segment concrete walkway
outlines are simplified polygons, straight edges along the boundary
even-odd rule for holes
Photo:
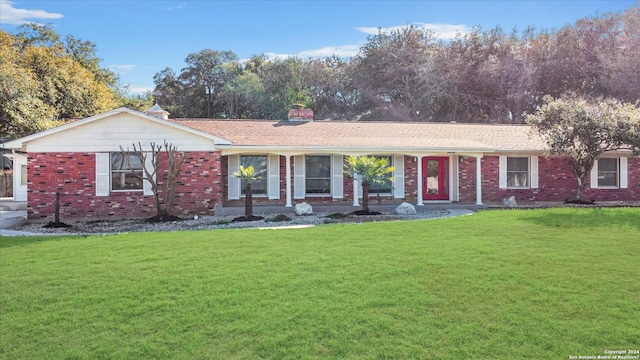
[[[12,198],[0,198],[0,229],[10,229],[26,222],[27,220],[27,207],[26,202],[14,202]]]

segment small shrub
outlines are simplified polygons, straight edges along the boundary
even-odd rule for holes
[[[284,214],[280,214],[270,219],[265,220],[265,221],[270,222],[278,222],[291,221],[291,218]]]

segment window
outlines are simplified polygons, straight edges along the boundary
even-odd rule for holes
[[[26,186],[27,184],[28,179],[27,176],[27,165],[21,165],[21,174],[20,172],[21,178],[20,185],[22,186]]]
[[[618,158],[603,158],[597,160],[597,167],[598,171],[597,176],[597,187],[618,187]]]
[[[507,157],[507,187],[514,188],[525,188],[529,187],[529,157]]]
[[[263,155],[242,155],[240,158],[240,165],[246,168],[250,166],[254,166],[254,173],[256,176],[260,176],[260,179],[252,183],[252,195],[267,195],[267,156]],[[245,187],[246,189],[246,180],[241,179],[241,194],[244,195],[246,194]]]
[[[143,169],[141,161],[135,153],[111,153],[110,156],[111,184],[111,191],[143,191]]]
[[[386,195],[392,194],[393,190],[393,183],[390,178],[392,177],[392,173],[385,174],[386,180],[382,183],[374,183],[370,185],[369,192],[371,194],[388,194]],[[376,156],[376,158],[380,159],[384,158],[387,159],[389,167],[392,166],[392,156]]]
[[[306,173],[305,186],[307,194],[331,194],[331,156],[305,156],[305,169]]]

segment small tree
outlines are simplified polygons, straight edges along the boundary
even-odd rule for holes
[[[388,159],[383,157],[369,156],[365,156],[356,157],[352,156],[347,157],[345,168],[345,173],[353,179],[358,181],[361,183],[363,191],[363,200],[362,204],[364,213],[370,212],[368,199],[370,186],[373,184],[381,184],[388,180],[393,180],[393,177],[388,175],[393,172],[394,167],[390,166]]]
[[[245,213],[244,220],[253,220],[254,218],[253,214],[252,191],[252,183],[261,179],[260,174],[256,173],[254,166],[243,167],[241,164],[239,172],[235,172],[231,175],[245,181]]]
[[[630,104],[625,104],[611,99],[592,101],[568,93],[563,98],[555,99],[549,96],[544,97],[545,104],[534,114],[526,116],[526,122],[532,126],[532,131],[546,140],[547,146],[546,151],[548,155],[566,155],[570,156],[569,164],[577,180],[576,199],[581,200],[587,179],[597,158],[605,152],[623,149],[631,149],[635,146],[629,143],[638,137],[634,133],[634,125],[637,129],[638,109]]]
[[[144,176],[134,173],[144,181],[149,181],[151,189],[154,196],[157,212],[155,219],[159,221],[169,221],[173,219],[171,212],[172,207],[175,199],[178,177],[181,171],[184,160],[184,152],[177,152],[177,147],[165,141],[164,146],[158,145],[154,142],[150,143],[151,150],[147,152],[144,151],[140,142],[137,147],[133,143],[133,151],[126,150],[121,146],[120,148],[124,157],[128,154],[133,154],[138,158],[142,165]],[[168,167],[164,193],[164,207],[158,190],[159,184],[159,157],[163,147],[167,157]],[[147,162],[148,156],[151,156],[151,168],[147,167]]]

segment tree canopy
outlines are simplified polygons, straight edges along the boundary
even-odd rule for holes
[[[555,99],[550,96],[544,96],[545,104],[534,114],[528,115],[526,120],[532,127],[532,131],[543,137],[547,143],[547,153],[551,155],[566,155],[570,157],[569,164],[576,177],[577,183],[576,198],[581,199],[587,178],[597,158],[605,152],[625,149],[638,151],[638,139],[640,139],[640,109],[628,103],[624,103],[614,99],[590,99],[571,94],[565,94],[562,98]]]
[[[543,104],[543,95],[557,97],[566,92],[592,97],[603,96],[631,103],[640,102],[640,5],[636,5],[623,12],[584,18],[554,31],[528,29],[506,32],[498,27],[486,30],[478,27],[449,41],[438,40],[428,31],[413,26],[370,36],[354,58],[329,57],[304,59],[296,57],[270,59],[263,55],[256,55],[241,63],[231,51],[205,50],[186,56],[186,67],[178,73],[168,68],[155,75],[155,95],[165,108],[177,117],[252,118],[282,119],[292,104],[300,103],[312,108],[317,119],[480,122],[487,123],[524,123],[526,114],[531,114]],[[205,73],[214,80],[213,92],[206,77],[193,75],[194,69],[206,69]]]
[[[124,105],[137,109],[148,108],[153,104],[150,94],[129,97],[124,94],[126,87],[120,84],[117,76],[111,71],[99,66],[100,59],[96,57],[97,46],[89,41],[83,41],[68,34],[63,41],[50,25],[25,24],[19,27],[19,32],[14,35],[0,30],[0,138],[13,138],[23,136],[52,127],[72,118],[91,116]]]
[[[48,25],[29,24],[21,26],[16,34],[0,33],[0,138],[10,138],[26,135],[55,125],[72,118],[89,116],[120,106],[143,110],[158,102],[175,117],[200,117],[242,119],[284,119],[293,103],[313,109],[315,119],[469,122],[492,123],[524,123],[527,115],[544,105],[543,96],[548,95],[556,98],[569,91],[585,97],[612,98],[636,105],[640,104],[640,3],[623,11],[584,18],[553,31],[529,28],[507,32],[498,27],[487,30],[477,27],[450,40],[439,40],[430,32],[414,26],[370,36],[355,57],[299,58],[269,58],[261,53],[241,61],[233,51],[206,49],[187,55],[183,69],[165,68],[154,75],[154,93],[126,96],[126,87],[111,70],[100,67],[96,44],[68,35],[62,38]]]

